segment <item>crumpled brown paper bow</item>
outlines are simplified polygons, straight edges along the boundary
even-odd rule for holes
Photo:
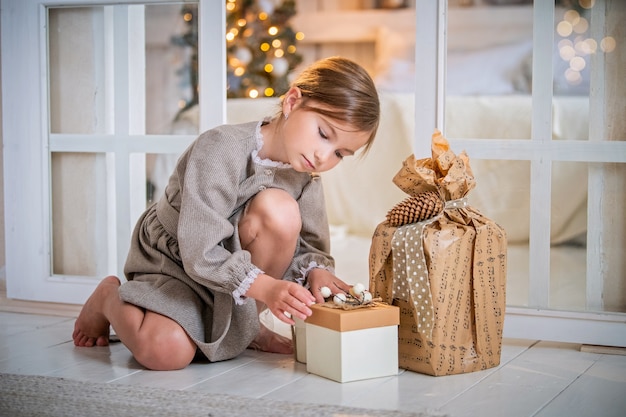
[[[413,196],[425,191],[437,191],[445,201],[455,200],[464,197],[476,184],[469,162],[469,158],[464,150],[458,156],[451,150],[448,142],[439,130],[435,130],[431,140],[432,158],[416,160],[414,155],[409,156],[403,163],[401,170],[394,177],[393,182],[406,193]]]

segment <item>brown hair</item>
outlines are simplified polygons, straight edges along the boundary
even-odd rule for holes
[[[318,113],[333,119],[342,121],[354,126],[357,131],[370,132],[370,136],[364,147],[364,154],[368,152],[371,147],[378,128],[380,116],[380,105],[377,91],[373,81],[365,69],[358,64],[348,59],[340,57],[330,57],[318,61],[303,70],[290,86],[301,89],[303,100],[301,107]]]

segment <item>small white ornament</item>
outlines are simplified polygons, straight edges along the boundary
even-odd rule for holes
[[[324,286],[320,288],[320,292],[323,298],[325,298],[325,299],[331,296],[332,294],[332,293],[329,287]]]
[[[337,295],[336,293],[333,299],[334,303],[338,305],[342,305],[346,303],[346,298],[345,294],[341,293],[338,293]]]
[[[237,48],[234,53],[234,57],[242,64],[240,65],[246,66],[251,62],[253,57],[252,53],[249,48],[245,47],[237,47]]]
[[[350,290],[351,294],[355,297],[360,299],[360,295],[365,291],[365,286],[361,283],[356,283]]]
[[[372,295],[369,291],[365,290],[364,290],[361,295],[361,302],[364,304],[370,303],[372,300],[373,299]]]
[[[272,0],[258,0],[258,5],[260,10],[270,15],[274,12],[276,6]]]
[[[276,76],[281,77],[286,74],[289,68],[289,64],[287,60],[285,58],[279,57],[272,60],[273,69],[272,73]]]

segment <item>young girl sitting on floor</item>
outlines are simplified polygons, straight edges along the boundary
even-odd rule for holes
[[[323,301],[319,288],[326,286],[337,292],[348,292],[349,286],[334,275],[334,261],[329,252],[329,232],[321,180],[317,173],[332,169],[344,158],[371,147],[379,123],[380,107],[374,83],[364,69],[350,60],[334,57],[316,62],[300,74],[283,98],[277,115],[260,122],[221,126],[202,133],[180,157],[162,198],[143,213],[134,231],[124,271],[127,280],[123,285],[115,275],[104,278],[84,306],[76,321],[73,336],[75,346],[103,346],[108,344],[110,325],[140,364],[152,370],[184,369],[199,352],[210,361],[232,359],[249,347],[276,353],[292,353],[292,341],[275,333],[260,323],[258,313],[267,307],[281,322],[295,324],[291,317],[307,318],[311,313],[310,304]]]

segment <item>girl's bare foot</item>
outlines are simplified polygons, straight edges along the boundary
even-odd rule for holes
[[[291,339],[278,334],[268,329],[265,325],[261,324],[259,333],[253,342],[249,346],[248,348],[272,353],[287,354],[293,354],[293,345]]]
[[[84,305],[75,323],[73,335],[74,346],[88,347],[97,346],[107,346],[109,342],[110,324],[103,312],[103,307],[105,302],[108,297],[113,296],[118,297],[118,289],[120,285],[120,280],[114,276],[108,276],[101,281]]]

